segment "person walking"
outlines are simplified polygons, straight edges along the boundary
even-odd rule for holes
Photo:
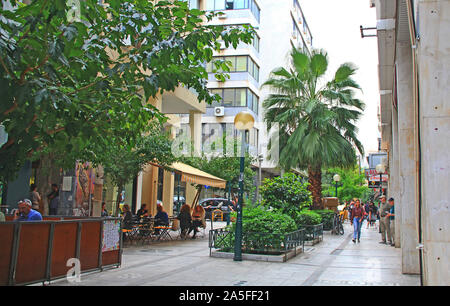
[[[390,245],[395,247],[395,211],[394,198],[390,197],[392,198],[389,198],[388,202],[390,206],[390,211],[386,214],[386,218],[389,218],[389,230],[388,234],[389,236],[388,238],[390,242]]]
[[[378,218],[378,207],[371,201],[369,205],[369,223],[371,227],[374,225],[376,225],[376,222]]]
[[[358,243],[360,242],[361,230],[361,228],[363,220],[365,214],[364,209],[361,205],[359,200],[356,200],[355,205],[351,212],[351,219],[353,226],[354,229],[353,234],[353,238],[352,240],[355,244],[357,239]]]
[[[353,223],[352,211],[355,206],[355,202],[352,200],[351,202],[350,200],[349,211],[349,220],[352,225]]]
[[[380,214],[380,225],[381,239],[380,244],[387,244],[387,240],[391,243],[389,240],[391,239],[390,234],[390,221],[388,217],[387,218],[387,213],[389,212],[391,207],[390,206],[386,201],[386,196],[382,195],[380,198],[381,203],[379,212]]]

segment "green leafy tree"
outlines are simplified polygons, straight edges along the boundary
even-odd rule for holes
[[[350,64],[343,64],[339,67],[330,81],[324,82],[323,78],[327,70],[328,64],[328,58],[326,52],[314,50],[310,53],[294,48],[291,53],[291,69],[280,68],[273,70],[269,79],[262,85],[270,88],[274,92],[264,100],[263,105],[266,111],[264,119],[270,129],[274,123],[278,123],[280,132],[279,143],[280,152],[279,157],[280,166],[287,170],[294,168],[307,169],[313,200],[313,208],[320,208],[322,195],[321,182],[322,167],[345,166],[355,165],[356,157],[353,146],[363,154],[363,148],[357,137],[357,128],[355,124],[360,117],[364,108],[363,102],[354,97],[354,89],[361,89],[351,77],[356,69]]]
[[[12,0],[13,9],[0,9],[0,94],[2,98],[0,105],[0,124],[4,125],[9,136],[7,143],[0,148],[0,180],[5,181],[13,178],[26,159],[36,159],[54,149],[67,152],[59,157],[62,166],[73,167],[75,160],[87,156],[89,160],[99,153],[93,151],[92,144],[103,152],[113,147],[110,139],[127,147],[135,147],[139,139],[148,129],[148,122],[153,119],[163,120],[163,115],[148,102],[150,98],[181,85],[195,90],[198,94],[198,100],[210,103],[218,99],[218,95],[211,95],[207,88],[207,74],[204,63],[212,61],[213,50],[221,50],[219,41],[223,41],[226,47],[237,46],[240,41],[250,43],[254,32],[251,27],[243,26],[228,27],[219,25],[206,25],[216,13],[206,13],[196,9],[190,10],[185,1],[93,0],[79,1],[80,8],[69,7],[66,0],[49,0],[22,2]]]
[[[260,190],[262,198],[262,205],[266,207],[271,207],[276,209],[283,213],[292,217],[295,217],[298,212],[305,208],[309,208],[312,202],[311,197],[311,193],[308,189],[309,184],[301,177],[292,173],[285,173],[283,176],[279,177],[265,179],[262,184]]]
[[[130,147],[125,144],[116,141],[121,139],[116,139],[110,140],[110,145],[115,146],[97,158],[103,167],[106,175],[110,178],[112,183],[117,186],[119,191],[117,195],[116,207],[115,212],[118,213],[120,201],[120,191],[142,171],[149,162],[153,162],[167,169],[170,169],[170,165],[177,160],[173,154],[171,149],[172,143],[168,137],[161,129],[154,125],[154,130],[146,136],[138,138],[135,147]]]
[[[210,143],[207,144],[211,147],[202,153],[200,157],[188,156],[184,156],[180,158],[181,161],[194,167],[225,180],[230,184],[232,191],[237,191],[239,188],[240,166],[240,159],[237,148],[238,148],[239,139],[229,136],[224,133],[222,137],[219,137]],[[247,152],[245,153],[244,170],[244,192],[251,194],[254,189],[254,180],[255,172],[253,171],[251,166],[255,159]],[[232,149],[228,152],[224,149],[228,146]],[[216,152],[208,155],[207,152]]]
[[[328,196],[335,196],[336,190],[333,178],[334,174],[339,174],[341,178],[337,188],[338,196],[341,201],[346,201],[350,200],[354,198],[360,198],[360,199],[368,197],[367,195],[370,191],[370,188],[366,186],[365,181],[366,179],[364,173],[360,173],[358,167],[355,165],[354,167],[346,168],[330,168],[325,171],[324,172],[323,180],[324,194]]]

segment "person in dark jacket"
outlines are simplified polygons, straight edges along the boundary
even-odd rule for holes
[[[126,229],[131,229],[132,227],[132,214],[131,212],[128,204],[125,204],[123,207],[123,228]]]

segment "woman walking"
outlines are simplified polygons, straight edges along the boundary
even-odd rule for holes
[[[364,209],[361,205],[359,199],[355,201],[355,206],[352,210],[351,216],[352,220],[351,219],[353,226],[354,229],[353,234],[353,240],[352,238],[353,243],[356,243],[356,238],[359,244],[360,241],[361,231],[362,222],[365,214]]]

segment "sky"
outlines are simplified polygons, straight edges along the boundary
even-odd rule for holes
[[[364,113],[357,125],[359,129],[358,138],[362,143],[366,154],[378,151],[378,138],[380,134],[378,127],[377,111],[380,101],[378,77],[378,53],[376,37],[361,38],[360,25],[367,27],[376,27],[376,9],[369,6],[369,0],[299,0],[302,9],[312,34],[314,48],[321,48],[327,51],[329,59],[328,75],[325,77],[329,80],[340,65],[347,62],[353,63],[358,69],[353,79],[361,86],[363,92],[358,92],[356,96],[366,104]]]

